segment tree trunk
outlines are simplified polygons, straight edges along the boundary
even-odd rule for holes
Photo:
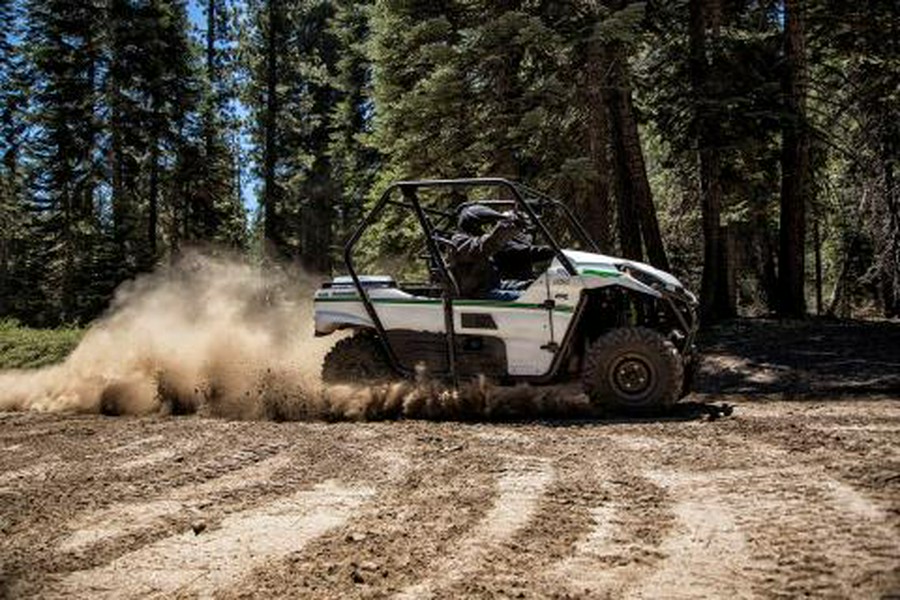
[[[609,143],[609,126],[607,113],[603,100],[603,76],[608,67],[608,61],[605,56],[601,42],[594,35],[588,44],[587,57],[585,68],[585,96],[587,115],[587,148],[593,170],[593,178],[590,182],[588,195],[582,208],[585,219],[585,228],[603,253],[612,253],[612,217],[613,213],[609,187],[609,175],[610,167],[608,151]]]
[[[816,315],[819,316],[823,314],[823,280],[822,261],[821,242],[820,219],[817,213],[815,216],[813,237],[814,237],[815,298],[816,298]]]
[[[267,250],[282,250],[278,233],[277,212],[278,195],[275,181],[277,133],[276,124],[278,107],[277,90],[278,64],[277,60],[278,44],[278,31],[280,19],[280,0],[268,0],[268,24],[266,58],[266,107],[264,119],[264,181],[263,204],[264,234]]]
[[[885,124],[886,133],[882,145],[882,161],[885,201],[888,217],[881,271],[881,278],[883,313],[886,318],[892,318],[900,315],[900,202],[897,198],[894,173],[894,162],[896,155],[893,136],[891,134],[891,127],[897,124]]]
[[[159,136],[154,136],[151,143],[150,158],[150,171],[148,207],[148,250],[149,254],[148,261],[151,265],[156,262],[157,254],[158,210],[159,182]]]
[[[210,95],[215,96],[215,89],[216,75],[215,66],[216,6],[217,0],[208,0],[207,5],[206,55],[206,63],[207,77],[210,88]],[[214,134],[213,136],[215,112],[214,104],[209,105],[206,109],[205,127],[204,138],[207,169],[211,168],[214,149]]]
[[[851,314],[850,298],[851,292],[850,272],[852,258],[859,254],[861,232],[863,227],[864,216],[868,198],[864,191],[857,208],[855,223],[850,230],[852,237],[845,245],[841,269],[835,284],[826,314],[830,316],[837,316],[843,318],[849,318]]]
[[[698,147],[701,216],[704,245],[704,258],[701,284],[700,305],[701,317],[709,323],[730,315],[732,303],[728,297],[728,283],[724,277],[726,265],[720,264],[724,254],[720,220],[722,200],[721,167],[719,154],[720,142],[718,119],[710,107],[715,98],[716,75],[715,62],[711,66],[707,59],[708,41],[708,28],[714,44],[719,33],[721,12],[718,0],[691,0],[689,5],[690,21],[690,68],[694,99],[694,124]]]
[[[609,111],[611,141],[613,146],[614,168],[616,187],[617,213],[617,220],[620,250],[623,257],[639,261],[643,261],[643,255],[638,217],[630,176],[630,167],[624,141],[624,102],[621,97],[623,92],[619,89],[607,89],[605,94]]]
[[[635,112],[628,78],[626,58],[621,44],[616,44],[612,59],[615,63],[612,69],[614,79],[606,94],[609,116],[617,185],[619,230],[623,256],[642,261],[641,237],[645,243],[649,263],[664,270],[669,268],[652,199],[640,142]]]
[[[118,254],[117,259],[121,261],[125,255],[125,203],[123,179],[123,164],[120,102],[118,85],[114,83],[112,91],[110,125],[111,137],[110,167],[112,178],[111,199],[113,219],[113,236]]]
[[[804,286],[805,280],[805,211],[809,164],[809,137],[805,121],[806,75],[806,62],[804,44],[803,0],[785,0],[785,21],[784,48],[786,64],[783,92],[785,97],[786,121],[783,129],[782,152],[782,174],[780,228],[779,279],[780,296],[779,311],[782,316],[803,317],[806,313]]]

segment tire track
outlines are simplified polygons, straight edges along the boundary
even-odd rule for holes
[[[375,594],[383,596],[407,587],[439,561],[460,537],[475,526],[487,510],[483,500],[495,482],[490,472],[497,469],[494,456],[488,461],[471,455],[453,440],[447,440],[437,436],[422,436],[415,444],[391,438],[388,442],[395,447],[381,448],[375,453],[382,462],[381,476],[376,479],[378,494],[353,520],[319,538],[300,551],[257,568],[225,593],[216,594],[223,598],[272,597],[335,598]]]
[[[566,589],[577,597],[614,598],[626,596],[636,582],[654,572],[658,563],[666,557],[661,547],[672,527],[675,516],[671,510],[672,499],[669,490],[653,481],[643,469],[631,464],[620,449],[608,462],[594,461],[592,481],[601,500],[589,507],[590,525],[584,535],[573,543],[570,554],[544,572],[543,577],[549,588]]]
[[[62,467],[63,463],[58,457],[51,456],[40,462],[31,465],[0,473],[0,492],[20,490],[22,487],[36,483],[40,484],[56,471]]]
[[[887,515],[850,486],[832,479],[821,469],[786,469],[779,471],[733,475],[721,482],[722,492],[734,508],[738,525],[746,533],[754,563],[746,578],[759,594],[794,596],[803,593],[818,595],[839,595],[849,597],[878,596],[878,590],[900,588],[900,536],[897,529],[888,525]],[[753,481],[753,490],[746,490],[746,481]]]
[[[675,519],[674,527],[659,548],[664,557],[633,592],[635,597],[657,598],[663,595],[674,600],[681,599],[718,597],[745,598],[751,597],[744,584],[744,575],[751,560],[745,533],[739,528],[731,503],[718,492],[716,477],[692,476],[679,472],[650,472],[650,479],[677,499],[672,509]]]
[[[509,460],[497,482],[497,496],[493,506],[470,534],[460,541],[449,557],[428,569],[435,574],[404,590],[394,597],[407,600],[433,597],[438,590],[451,585],[478,571],[484,561],[501,545],[507,541],[526,525],[533,516],[546,489],[555,476],[554,470],[547,459],[532,457],[516,457]]]
[[[73,532],[61,541],[59,549],[64,552],[83,551],[98,543],[135,534],[152,528],[162,522],[165,518],[196,510],[213,501],[215,497],[226,492],[233,492],[262,485],[270,481],[276,472],[288,466],[291,459],[285,454],[280,454],[196,485],[188,485],[177,488],[166,496],[145,502],[121,504],[77,517],[67,525]]]
[[[805,592],[817,595],[867,596],[898,582],[900,560],[900,535],[887,525],[888,515],[851,486],[833,479],[818,468],[788,465],[755,469],[719,469],[711,472],[659,471],[650,476],[677,499],[673,510],[677,518],[675,526],[660,548],[666,557],[627,595],[637,597],[703,598],[707,597],[794,596]],[[779,448],[768,457],[780,456]]]
[[[477,573],[461,579],[437,591],[436,595],[443,598],[551,596],[558,593],[562,586],[556,578],[546,576],[550,566],[563,560],[570,555],[576,543],[591,528],[590,508],[605,501],[607,493],[602,484],[598,485],[593,462],[584,460],[584,450],[550,446],[547,461],[553,461],[554,479],[543,494],[530,520],[508,539],[492,548],[490,555],[485,557]],[[591,445],[591,450],[602,452],[603,444]]]
[[[194,418],[159,420],[52,417],[0,423],[0,440],[16,449],[2,453],[0,476],[11,473],[0,508],[0,597],[117,597],[141,595],[283,598],[464,597],[668,598],[687,597],[881,597],[900,590],[900,526],[897,500],[896,405],[852,401],[820,409],[796,402],[739,405],[734,418],[717,420],[494,424],[416,422],[320,424],[226,422]],[[126,472],[118,465],[172,449],[181,455]],[[111,535],[74,544],[68,534],[110,526]],[[62,463],[44,474],[15,471],[53,460]],[[189,528],[200,520],[206,528],[196,535]],[[52,432],[29,438],[29,427]]]
[[[63,596],[118,597],[155,594],[209,597],[218,589],[236,580],[248,569],[302,548],[310,541],[347,521],[375,493],[372,488],[346,485],[330,480],[260,507],[226,516],[217,529],[198,535],[190,531],[164,539],[121,557],[103,567],[73,573],[65,579],[59,591]]]

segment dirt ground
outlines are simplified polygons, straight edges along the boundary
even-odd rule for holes
[[[400,598],[519,597],[603,598],[828,597],[881,598],[900,595],[900,332],[898,325],[773,325],[755,321],[717,330],[705,342],[707,356],[696,394],[666,418],[466,423],[415,421],[315,423],[240,422],[194,416],[138,418],[0,412],[0,594],[9,597],[396,597]],[[734,410],[729,416],[716,408],[726,403]]]

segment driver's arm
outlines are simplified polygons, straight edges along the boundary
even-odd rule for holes
[[[482,251],[490,255],[495,254],[517,235],[519,230],[518,223],[512,219],[504,219],[496,224],[493,229],[479,238]]]
[[[517,235],[504,246],[501,251],[503,254],[511,257],[517,260],[527,261],[533,263],[551,259],[555,256],[555,252],[551,247],[544,245],[532,244],[529,236],[523,236]]]
[[[533,245],[528,248],[529,254],[529,259],[533,262],[538,262],[552,259],[555,255],[555,251],[550,246],[537,245]]]
[[[479,256],[492,256],[517,235],[518,228],[515,222],[507,219],[499,222],[488,232],[479,236],[471,236],[461,235],[454,238],[456,249],[460,255],[472,257]]]

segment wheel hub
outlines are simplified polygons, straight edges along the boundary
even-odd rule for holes
[[[631,396],[638,395],[646,391],[650,386],[652,381],[651,370],[645,362],[635,357],[630,357],[622,360],[616,365],[613,374],[613,380],[617,388],[625,394]]]

